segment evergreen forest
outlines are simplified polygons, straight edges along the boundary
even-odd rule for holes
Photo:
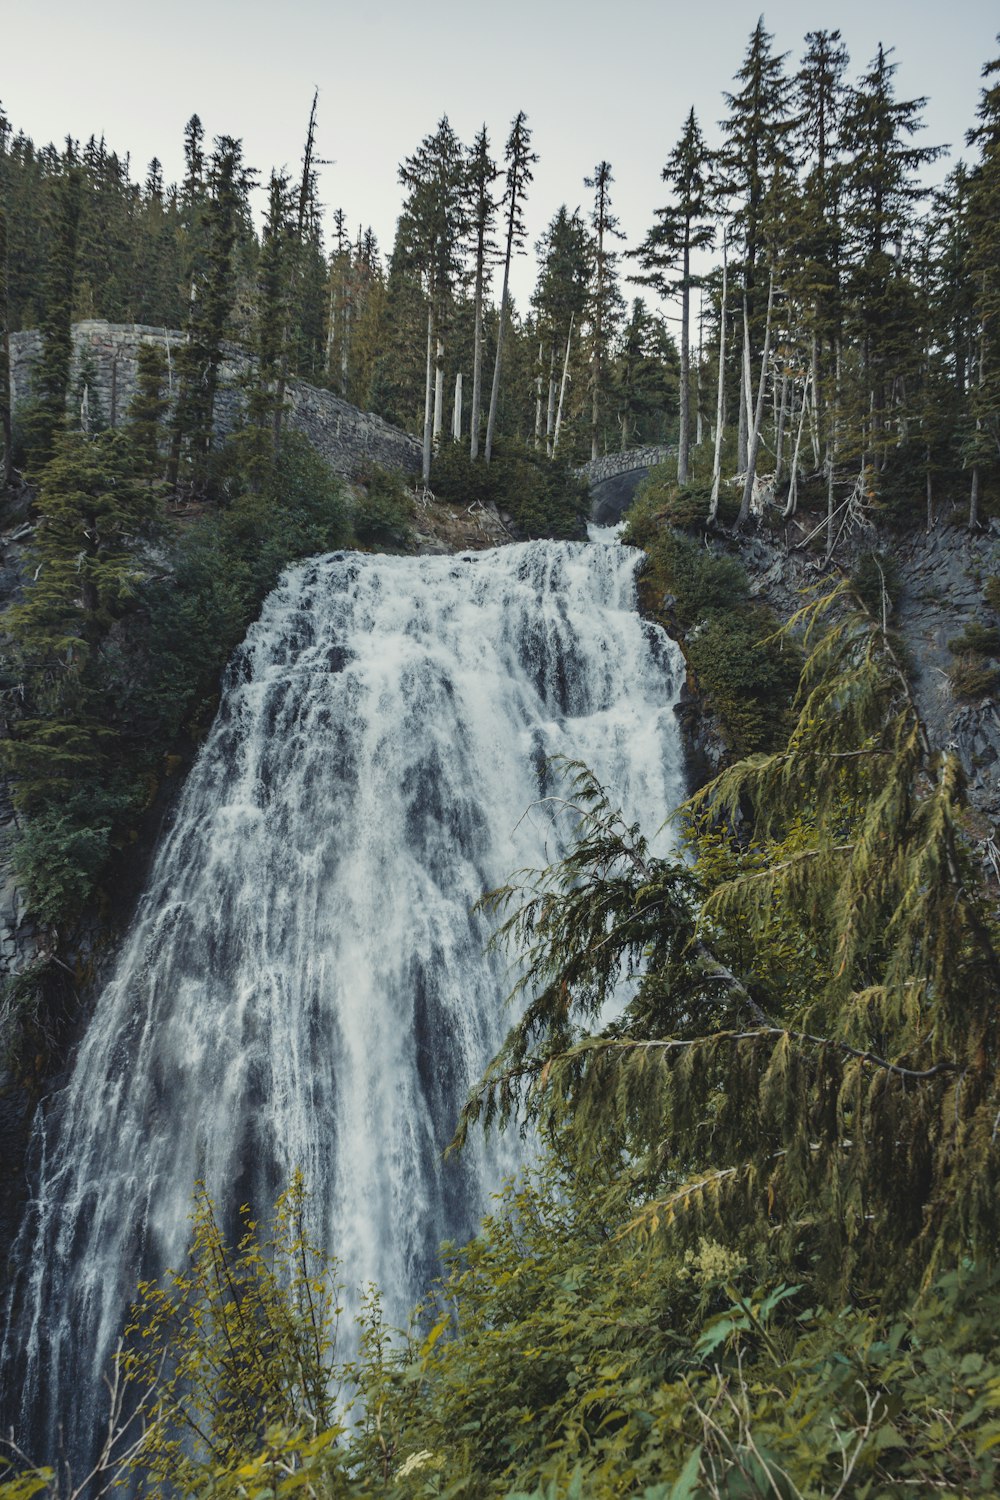
[[[404,1330],[388,1328],[376,1286],[349,1336],[340,1301],[353,1276],[305,1232],[309,1182],[296,1175],[272,1204],[232,1212],[193,1183],[190,1260],[139,1286],[108,1382],[108,1427],[90,1475],[0,1433],[0,1498],[88,1500],[124,1483],[147,1495],[692,1500],[994,1495],[1000,1492],[1000,906],[996,834],[969,805],[960,755],[927,732],[892,612],[894,553],[915,537],[951,529],[987,538],[1000,522],[1000,56],[985,60],[966,139],[933,189],[926,174],[946,148],[922,137],[923,98],[899,98],[891,47],[858,68],[838,30],[809,32],[798,56],[779,55],[761,18],[721,99],[722,147],[710,150],[693,108],[663,154],[662,207],[629,243],[616,216],[613,163],[597,161],[529,246],[524,217],[539,151],[527,114],[463,143],[444,114],[399,165],[400,218],[391,248],[318,201],[322,111],[313,97],[296,173],[252,167],[238,139],[184,126],[184,179],[169,184],[157,159],[137,181],[130,158],[100,138],[39,147],[0,112],[0,430],[5,541],[20,572],[0,621],[1,760],[16,812],[11,859],[40,942],[0,997],[5,1076],[37,1100],[64,1064],[107,944],[127,915],[114,891],[141,874],[158,821],[212,721],[223,668],[287,563],[331,550],[414,551],[428,494],[456,510],[492,505],[516,538],[583,536],[587,462],[638,447],[666,449],[629,514],[622,539],[643,550],[642,607],[678,638],[724,749],[674,819],[678,849],[663,858],[586,765],[570,757],[551,767],[554,862],[516,874],[480,901],[512,970],[511,1029],[454,1123],[453,1154],[483,1130],[537,1141],[537,1165],[505,1186],[476,1239],[443,1247],[442,1272]],[[308,382],[403,429],[419,442],[419,476],[370,467],[347,481],[286,420],[291,382]],[[73,353],[73,325],[87,318],[183,332],[170,367],[155,340],[144,346],[129,410],[111,424]],[[994,707],[1000,679],[1000,551],[975,618],[952,645],[954,699]],[[753,537],[807,556],[819,582],[784,619],[756,602],[741,549]],[[247,354],[233,430],[219,430],[221,373],[233,346]],[[40,335],[30,394],[11,402],[12,338]],[[534,292],[518,307],[509,284],[516,256],[534,257]]]

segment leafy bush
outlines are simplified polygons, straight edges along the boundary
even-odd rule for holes
[[[773,746],[787,728],[787,711],[798,680],[802,657],[787,641],[783,650],[765,641],[769,622],[763,612],[753,614],[715,613],[686,642],[687,657],[724,728],[728,740],[742,755]]]
[[[894,559],[889,555],[870,551],[862,555],[850,578],[851,586],[873,618],[882,619],[883,601],[887,600],[886,612],[889,616],[894,610],[899,588],[899,571]]]
[[[693,480],[684,485],[678,485],[675,461],[669,461],[652,468],[638,489],[636,503],[643,503],[651,512],[659,514],[662,520],[675,527],[692,530],[703,529],[707,523],[711,502],[711,481]],[[732,526],[737,519],[741,498],[729,484],[722,484],[720,494],[717,521],[720,526]]]
[[[589,492],[585,482],[576,478],[564,461],[507,441],[499,441],[488,466],[481,458],[473,462],[463,444],[446,443],[435,457],[430,483],[436,495],[453,503],[467,505],[479,500],[509,514],[520,532],[529,537],[579,538],[585,536],[585,520],[589,512]]]
[[[122,799],[104,797],[99,799],[103,806],[95,806],[93,798],[76,795],[65,806],[55,803],[43,807],[28,820],[13,848],[13,866],[18,879],[25,888],[33,915],[42,925],[56,927],[74,920],[83,907],[108,856],[115,816],[122,811]]]
[[[955,697],[964,700],[980,699],[994,694],[1000,686],[1000,666],[978,655],[966,654],[956,658],[949,671],[949,680]]]
[[[1000,626],[986,624],[972,619],[966,625],[961,635],[948,641],[949,650],[956,655],[1000,656]]]
[[[182,732],[198,735],[214,710],[221,670],[287,562],[345,544],[352,536],[342,484],[301,436],[286,432],[276,462],[252,431],[236,435],[213,459],[212,480],[225,508],[208,512],[179,534],[170,535],[165,518],[156,515],[154,489],[134,476],[141,467],[122,433],[65,436],[42,476],[38,500],[42,518],[34,547],[43,566],[22,603],[8,612],[8,675],[23,688],[23,711],[3,748],[27,821],[17,847],[16,864],[33,916],[65,930],[87,903],[127,825],[146,800],[165,751]]]
[[[644,606],[669,628],[681,630],[687,660],[697,674],[699,687],[718,715],[730,745],[739,755],[774,745],[781,736],[801,663],[799,653],[786,639],[782,645],[771,639],[776,624],[768,612],[751,604],[747,576],[737,558],[717,553],[664,523],[655,491],[647,490],[629,514],[623,536],[625,543],[642,546],[648,561],[639,583]]]
[[[364,493],[355,506],[353,526],[356,539],[365,546],[386,546],[398,549],[410,544],[415,508],[413,497],[399,476],[374,466],[364,478]]]

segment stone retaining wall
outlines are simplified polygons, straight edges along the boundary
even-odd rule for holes
[[[166,350],[169,395],[176,391],[176,352],[184,342],[184,335],[178,331],[139,325],[114,325],[99,319],[74,324],[70,398],[83,426],[123,424],[136,386],[138,349],[144,344],[158,344]],[[419,441],[373,413],[365,413],[331,393],[295,379],[288,381],[286,395],[287,425],[305,435],[335,472],[349,478],[357,477],[369,463],[409,473],[420,473],[422,451]],[[255,361],[235,346],[226,345],[215,412],[215,430],[220,436],[233,430],[240,421],[245,402],[243,391]],[[32,373],[41,351],[41,337],[35,330],[11,334],[11,393],[14,410],[30,398]]]

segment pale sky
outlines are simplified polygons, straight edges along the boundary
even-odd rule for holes
[[[586,207],[590,196],[582,181],[602,157],[610,160],[616,181],[612,198],[630,247],[642,238],[663,198],[660,171],[693,104],[710,144],[717,140],[725,90],[742,59],[760,7],[729,0],[507,0],[488,8],[459,0],[385,0],[377,7],[355,0],[67,0],[2,1],[0,98],[12,122],[40,143],[101,133],[118,153],[132,152],[133,175],[141,178],[152,155],[161,157],[168,182],[182,175],[182,126],[198,112],[208,133],[242,137],[247,161],[261,170],[299,164],[313,87],[319,87],[318,151],[331,162],[321,172],[321,196],[329,212],[342,205],[351,226],[372,225],[384,253],[391,247],[399,201],[397,166],[445,114],[466,143],[485,121],[498,159],[513,115],[525,109],[539,158],[527,208],[530,247],[562,202]],[[839,28],[851,57],[851,79],[864,70],[880,41],[896,49],[898,97],[929,96],[922,144],[952,144],[952,161],[960,153],[979,98],[981,64],[999,53],[1000,11],[993,0],[829,0],[774,0],[763,13],[776,45],[797,65],[806,31]],[[534,249],[518,271],[513,289],[523,309],[534,275]]]

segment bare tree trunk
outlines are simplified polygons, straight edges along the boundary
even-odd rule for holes
[[[686,233],[683,256],[681,318],[679,430],[677,476],[679,486],[688,484],[689,471],[690,423],[690,289],[689,281],[690,269],[690,250]]]
[[[550,357],[546,422],[546,446],[547,456],[551,457],[553,452],[553,435],[555,419],[556,384],[555,374],[556,366],[556,354],[554,338],[550,344]]]
[[[432,405],[433,383],[434,321],[433,302],[428,302],[428,309],[425,390],[425,406],[423,436],[422,469],[422,481],[425,486],[429,484],[432,447]]]
[[[797,507],[797,495],[799,464],[799,457],[809,398],[809,387],[812,371],[807,373],[802,395],[802,402],[791,465],[791,471],[789,489],[783,514],[783,519],[788,519],[794,515]]]
[[[926,463],[926,528],[929,534],[933,529],[934,523],[933,500],[933,490],[931,464],[931,450],[929,445],[925,449]]]
[[[820,468],[820,441],[818,409],[820,387],[819,370],[819,348],[817,336],[814,332],[812,336],[811,359],[812,385],[812,404],[810,410],[810,430],[813,452],[814,471]]]
[[[719,347],[715,437],[712,491],[708,519],[710,525],[715,523],[718,513],[721,476],[721,455],[723,435],[724,410],[725,338],[726,333],[727,289],[726,230],[724,225],[722,238],[723,274],[719,329]]]
[[[782,374],[780,385],[780,399],[775,424],[776,429],[775,440],[775,473],[774,478],[775,488],[780,483],[783,457],[783,445],[787,406],[789,381],[786,368]],[[804,395],[808,385],[807,381],[804,390]]]
[[[489,464],[491,458],[494,438],[498,405],[503,349],[509,301],[509,275],[513,236],[512,226],[508,235],[507,253],[505,263],[494,369],[484,451],[485,462]]]
[[[307,215],[313,183],[313,165],[318,88],[314,92],[310,113],[304,150],[302,176],[300,182],[297,215],[296,259],[293,263],[293,273],[299,264],[298,253],[303,243]],[[274,401],[273,424],[273,441],[276,454],[280,444],[288,369],[289,316],[286,310],[282,335],[282,352],[279,366]]]
[[[443,428],[444,390],[444,345],[439,335],[436,339],[436,347],[434,393],[433,439],[435,445],[440,438]]]
[[[342,340],[340,354],[341,393],[346,399],[348,394],[349,373],[350,340],[352,316],[352,287],[350,277],[352,273],[348,270],[344,293]]]
[[[536,450],[540,449],[542,444],[542,421],[543,401],[542,397],[543,381],[542,369],[543,365],[544,344],[540,342],[538,352],[538,357],[536,371],[536,406],[535,417],[534,446]]]
[[[760,444],[770,347],[774,278],[772,269],[770,277],[764,343],[761,359],[761,365],[756,404],[748,452],[747,469],[743,496],[735,530],[740,531],[749,513],[753,490]],[[747,342],[749,337],[747,325],[746,304],[744,300],[744,323]]]
[[[460,441],[462,433],[463,376],[459,371],[456,375],[453,415],[452,435],[455,442]]]
[[[703,313],[704,295],[702,290],[699,297],[698,344],[695,385],[696,409],[696,424],[695,447],[702,447],[703,440],[702,383],[703,331]]]
[[[835,346],[834,373],[834,393],[833,410],[828,414],[827,429],[827,556],[832,553],[834,542],[833,526],[835,473],[838,445],[838,416],[841,387],[841,345],[838,337]],[[864,456],[862,455],[861,475],[863,479],[864,469]]]
[[[565,355],[562,374],[552,448],[553,454],[557,452],[562,422],[565,396],[568,379],[568,375],[573,327],[575,314],[571,313],[569,328],[567,336]]]
[[[738,471],[746,473],[749,461],[748,454],[749,434],[753,421],[751,402],[750,340],[746,299],[744,294],[743,303],[743,338],[741,356],[741,364],[738,442]]]
[[[482,323],[483,283],[484,279],[483,258],[481,249],[477,259],[475,293],[473,386],[470,419],[470,458],[476,460],[479,452],[479,432],[481,407],[483,327]]]

